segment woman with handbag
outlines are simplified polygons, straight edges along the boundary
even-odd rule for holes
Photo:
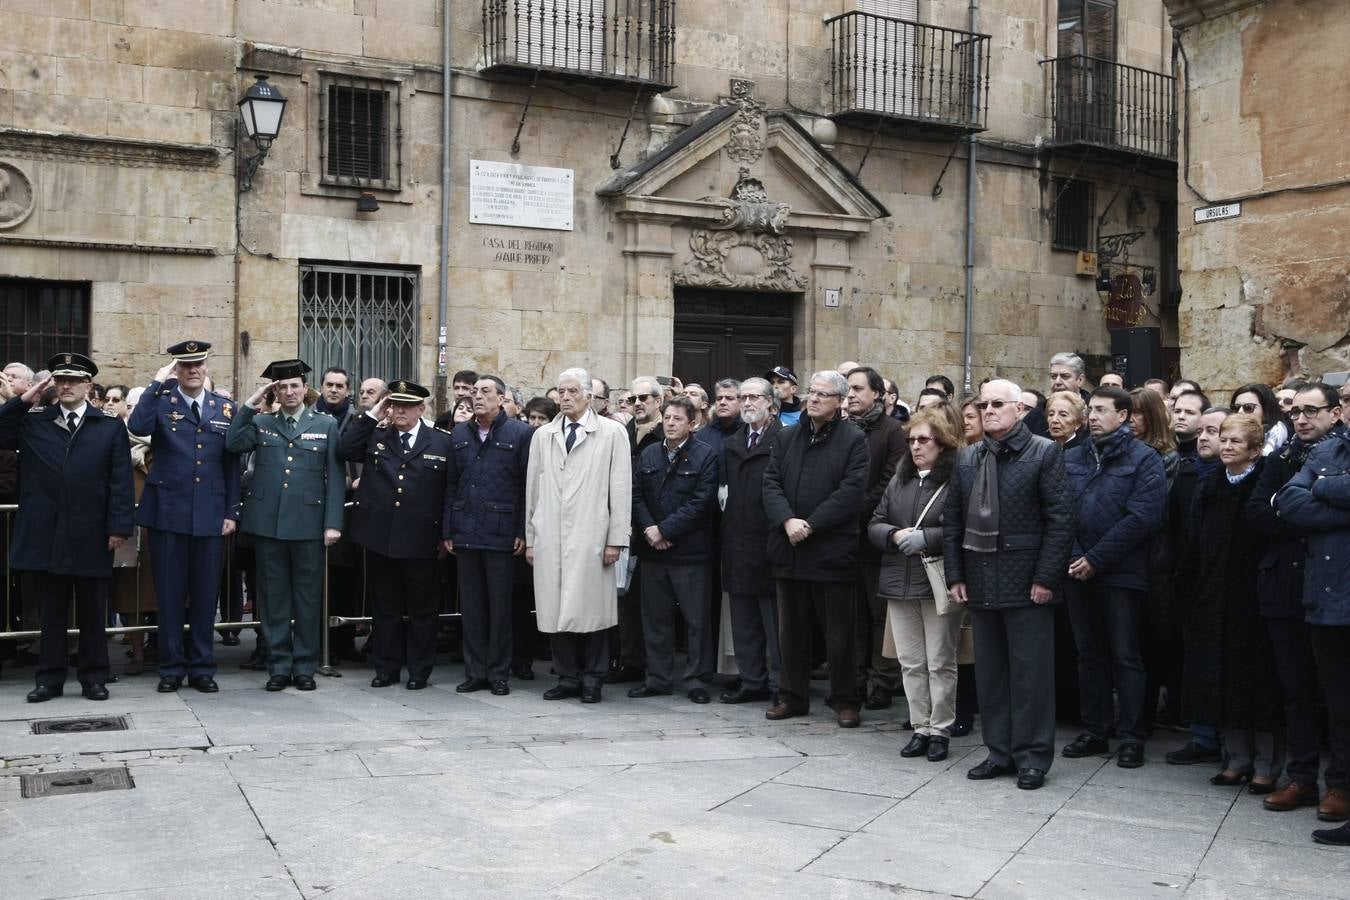
[[[905,757],[925,756],[933,763],[947,758],[949,739],[955,716],[958,644],[963,616],[961,608],[949,609],[943,567],[941,513],[945,491],[962,437],[955,431],[948,417],[932,407],[917,411],[908,423],[908,453],[902,458],[869,524],[868,537],[882,552],[878,595],[886,600],[914,735],[900,753]]]

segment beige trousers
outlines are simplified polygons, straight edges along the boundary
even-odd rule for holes
[[[947,615],[938,615],[933,599],[928,598],[921,600],[888,600],[889,618],[912,723],[916,734],[947,737],[954,722],[957,676],[957,651],[964,617],[959,609]]]

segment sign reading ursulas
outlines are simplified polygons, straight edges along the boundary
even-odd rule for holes
[[[470,222],[474,224],[497,225],[567,231],[573,230],[573,170],[479,160],[471,160],[470,191]]]

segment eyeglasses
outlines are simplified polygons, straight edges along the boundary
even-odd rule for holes
[[[1256,403],[1245,403],[1241,404],[1235,404],[1233,408],[1237,412],[1247,414],[1251,414],[1256,412],[1260,408],[1260,404]]]
[[[808,397],[816,399],[840,399],[840,395],[834,392],[810,390],[807,395]]]
[[[911,436],[907,438],[907,443],[911,445],[926,445],[933,442],[934,438],[930,435],[918,435],[916,436]]]
[[[767,395],[756,393],[744,393],[739,395],[738,399],[742,402],[746,402],[758,400],[768,400]]]
[[[1331,407],[1326,405],[1320,406],[1310,406],[1294,407],[1289,410],[1290,417],[1296,419],[1302,416],[1312,420],[1320,411],[1331,409]]]
[[[977,410],[982,412],[991,407],[996,410],[1002,409],[1006,405],[1013,403],[1015,401],[1001,400],[993,400],[989,401],[977,401],[973,404]]]

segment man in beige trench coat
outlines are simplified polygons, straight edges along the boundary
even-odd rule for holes
[[[606,629],[617,624],[616,564],[629,539],[631,520],[631,455],[625,428],[591,411],[591,376],[582,368],[562,371],[557,380],[560,414],[535,434],[530,447],[526,495],[526,555],[533,568],[537,628],[549,636],[559,683],[542,695],[549,701],[580,695],[582,703],[599,703],[609,655]]]

